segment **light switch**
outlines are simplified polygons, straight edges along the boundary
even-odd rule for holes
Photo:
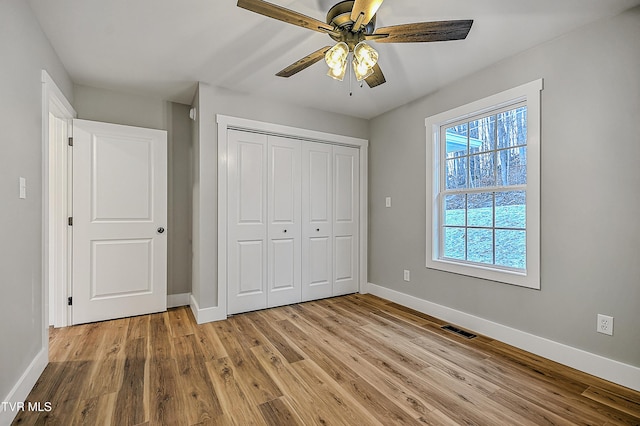
[[[387,208],[391,207],[391,197],[386,197],[385,200],[385,205]]]
[[[19,198],[22,199],[26,199],[26,179],[22,177],[20,177],[19,180]]]

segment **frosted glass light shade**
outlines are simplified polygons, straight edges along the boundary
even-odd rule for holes
[[[348,45],[344,42],[339,42],[334,46],[330,49],[329,49],[325,55],[325,61],[330,68],[342,68],[346,62],[349,51]]]
[[[373,68],[376,64],[378,60],[378,52],[370,46],[364,42],[360,42],[355,46],[354,51],[354,56],[360,64],[369,68]]]
[[[353,67],[354,71],[357,81],[360,81],[372,75],[374,72],[372,68],[368,67],[364,64],[359,62],[356,58],[354,58],[353,63]]]
[[[337,80],[342,81],[343,81],[344,78],[346,73],[347,66],[347,62],[348,61],[344,60],[341,66],[333,68],[329,68],[327,75]]]

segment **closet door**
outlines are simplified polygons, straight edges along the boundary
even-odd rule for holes
[[[332,250],[333,242],[333,193],[332,158],[333,150],[332,145],[308,142],[303,145],[302,152],[302,162],[303,166],[302,179],[302,286],[302,300],[306,301],[333,296]]]
[[[268,262],[268,283],[267,306],[271,307],[295,303],[301,301],[301,142],[293,139],[273,136],[268,136],[268,252],[267,256]]]
[[[353,293],[358,291],[359,275],[358,271],[359,257],[359,152],[357,148],[333,146],[333,191],[334,195],[333,218],[333,246],[334,274],[333,295],[339,295]]]
[[[267,161],[267,136],[260,134],[228,130],[228,300],[228,313],[232,314],[266,308],[267,302],[267,185],[268,180]]]

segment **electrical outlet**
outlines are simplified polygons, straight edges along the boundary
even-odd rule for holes
[[[606,315],[598,314],[597,317],[597,332],[609,335],[613,335],[614,318]]]
[[[404,270],[404,281],[405,281],[409,282],[410,280],[410,271],[408,270]]]
[[[391,203],[392,203],[391,197],[386,197],[385,200],[385,206],[386,208],[390,208],[391,207]]]

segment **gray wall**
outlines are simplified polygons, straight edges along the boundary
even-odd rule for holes
[[[22,0],[1,0],[0,5],[0,96],[0,220],[2,227],[0,242],[0,329],[0,398],[2,402],[42,348],[43,330],[42,257],[42,184],[42,95],[41,70],[45,68],[68,99],[72,100],[72,85],[68,75],[37,23],[27,3]],[[27,179],[27,199],[18,199],[19,176]]]
[[[164,130],[168,129],[170,103],[156,98],[146,97],[128,93],[124,93],[76,84],[74,88],[74,100],[73,105],[77,112],[78,118],[111,123]]]
[[[80,85],[74,85],[75,98],[73,104],[79,118],[83,119],[164,130],[168,130],[168,222],[167,226],[168,244],[168,294],[191,293],[191,218],[192,214],[191,193],[191,164],[192,150],[191,121],[189,117],[189,106],[178,104],[157,99]]]
[[[640,263],[637,256],[640,251],[640,199],[638,195],[640,186],[640,134],[637,127],[640,109],[640,7],[618,16],[598,22],[496,64],[424,98],[373,119],[370,126],[370,216],[369,281],[407,294],[635,366],[640,366]],[[431,173],[431,166],[425,164],[425,118],[429,116],[542,77],[545,81],[542,95],[541,290],[537,291],[433,270],[425,269],[425,173]],[[614,336],[606,336],[595,332],[597,312],[615,316]],[[393,208],[384,208],[384,196],[393,196]],[[403,282],[403,269],[411,269],[411,283]]]
[[[168,234],[168,294],[178,294],[191,292],[191,266],[192,194],[192,157],[193,159],[191,128],[192,122],[189,118],[189,106],[175,103],[170,103],[170,119],[168,123],[169,145],[168,165],[169,181],[168,194],[169,212],[168,219],[169,223]]]
[[[194,162],[194,222],[193,235],[199,236],[194,241],[194,261],[193,282],[199,293],[196,300],[201,308],[218,306],[217,295],[217,135],[216,114],[220,114],[325,132],[368,139],[368,120],[350,117],[329,112],[272,101],[206,85],[201,83],[193,105],[198,107],[199,123],[198,147],[194,149],[196,156]]]

